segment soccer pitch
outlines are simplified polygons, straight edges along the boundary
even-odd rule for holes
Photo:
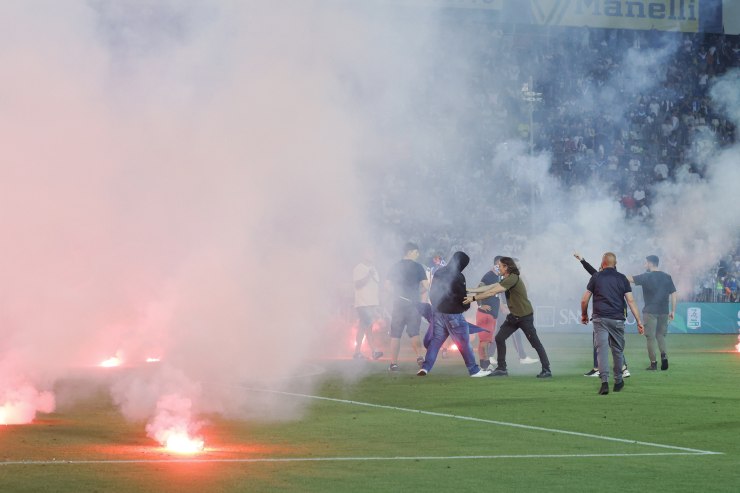
[[[428,377],[416,377],[413,360],[403,361],[400,374],[388,374],[386,362],[316,361],[325,371],[321,386],[313,393],[280,391],[280,398],[301,400],[307,407],[302,418],[286,422],[229,420],[209,416],[206,451],[194,456],[177,456],[164,452],[143,434],[143,424],[125,422],[102,389],[91,389],[88,397],[71,408],[39,418],[33,425],[0,427],[0,491],[206,491],[410,491],[422,488],[431,491],[590,491],[605,488],[623,491],[737,491],[740,484],[740,353],[732,352],[736,336],[696,335],[669,336],[671,367],[667,372],[646,372],[644,340],[635,335],[628,336],[627,356],[632,374],[621,393],[597,396],[598,379],[581,376],[591,363],[587,335],[543,335],[543,341],[552,355],[553,379],[543,381],[533,378],[540,366],[510,364],[511,377],[469,379],[457,353],[441,361]],[[336,377],[346,365],[355,365],[361,377],[349,381]],[[234,391],[258,394],[278,392],[273,389],[234,384]]]

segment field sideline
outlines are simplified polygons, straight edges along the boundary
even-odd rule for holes
[[[283,391],[283,398],[306,401],[306,416],[290,422],[238,421],[212,417],[206,430],[207,451],[194,457],[181,457],[162,452],[143,432],[143,424],[124,422],[102,388],[68,410],[40,417],[33,425],[0,427],[0,491],[116,491],[397,491],[423,488],[433,491],[593,491],[604,487],[621,491],[737,491],[740,484],[740,353],[731,352],[738,337],[730,335],[670,335],[671,368],[666,372],[647,372],[643,339],[629,334],[627,355],[632,373],[622,393],[597,396],[598,380],[581,376],[589,366],[590,352],[583,335],[542,335],[552,359],[554,378],[546,382],[533,378],[540,366],[511,364],[510,378],[468,379],[458,354],[440,361],[428,378],[415,377],[412,359],[405,361],[400,374],[388,374],[385,363],[341,360],[315,362],[326,370],[323,385],[313,393]],[[335,377],[349,368],[361,376],[352,380]],[[235,392],[275,392],[235,385]]]

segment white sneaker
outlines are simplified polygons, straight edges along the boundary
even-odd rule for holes
[[[480,369],[478,373],[470,375],[472,377],[486,377],[491,374],[491,370],[486,370]]]
[[[489,359],[490,365],[491,365],[495,367],[497,365],[497,361],[492,355]]]
[[[422,368],[417,372],[417,376],[426,376],[428,374],[427,370]]]
[[[531,364],[536,363],[540,360],[536,359],[534,359],[527,356],[528,357],[522,358],[519,360],[520,364]]]
[[[623,373],[622,374],[623,378],[626,378],[632,376],[627,368],[628,367],[624,367],[623,369]]]

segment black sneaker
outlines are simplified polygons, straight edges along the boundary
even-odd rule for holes
[[[668,359],[664,357],[665,358],[661,358],[661,370],[666,370],[669,368]]]
[[[591,377],[599,377],[600,374],[598,369],[594,368],[588,371],[589,372],[584,373],[584,376]]]
[[[400,371],[399,370],[399,366],[396,364],[390,364],[389,369],[389,371],[394,372]]]
[[[609,393],[609,389],[608,382],[602,382],[601,386],[598,392],[599,395],[606,395]]]
[[[542,369],[542,371],[535,377],[538,378],[551,378],[552,376],[550,369]]]
[[[645,369],[649,371],[653,371],[657,370],[657,362],[651,362],[649,367],[648,367]]]
[[[495,377],[502,376],[508,376],[508,371],[505,369],[497,368],[491,372],[489,376]]]
[[[624,381],[614,382],[613,391],[615,392],[619,392],[623,389],[624,385]]]
[[[373,360],[377,360],[381,358],[384,354],[384,353],[380,351],[377,351],[372,353],[372,358]]]
[[[422,357],[417,357],[417,359],[416,361],[419,367],[421,368],[423,365],[425,361],[426,360]]]

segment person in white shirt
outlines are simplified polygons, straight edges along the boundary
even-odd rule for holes
[[[371,246],[364,249],[362,261],[353,268],[353,278],[355,294],[354,299],[354,304],[359,320],[356,336],[354,358],[359,360],[364,358],[361,351],[363,340],[366,339],[371,351],[372,358],[376,360],[383,356],[382,352],[377,350],[372,338],[373,327],[381,317],[380,304],[380,279],[374,263],[375,253]]]

